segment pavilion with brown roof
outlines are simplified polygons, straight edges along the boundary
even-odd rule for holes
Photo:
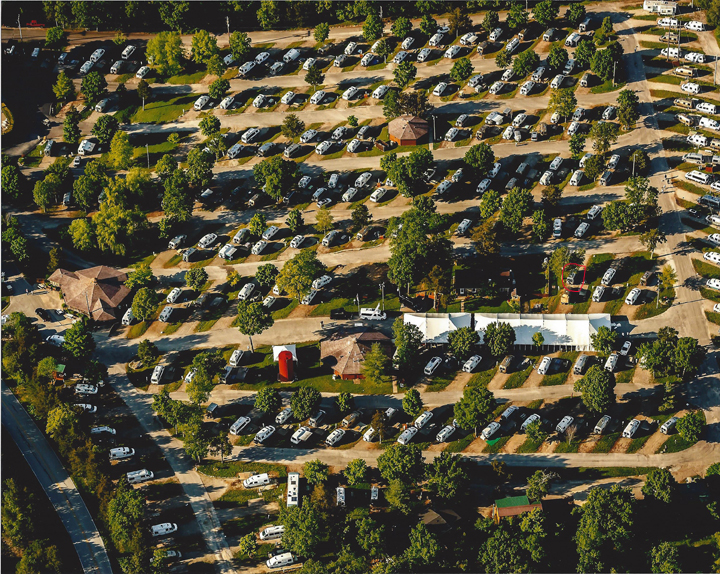
[[[364,328],[353,328],[335,333],[320,343],[320,357],[323,361],[327,358],[336,375],[343,379],[365,378],[362,374],[362,368],[366,354],[371,350],[371,346],[375,343],[380,343],[387,355],[391,356],[391,339],[380,332]]]
[[[417,116],[403,115],[396,118],[390,122],[388,127],[389,139],[402,146],[407,145],[416,145],[427,142],[427,138],[429,131],[429,125],[427,121]]]
[[[69,308],[87,316],[98,322],[110,321],[118,318],[118,308],[124,303],[132,292],[122,284],[127,280],[127,274],[107,266],[98,266],[73,272],[58,268],[48,279],[51,284],[60,288],[65,302]]]

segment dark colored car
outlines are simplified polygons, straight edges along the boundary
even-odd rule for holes
[[[351,314],[343,308],[339,308],[337,309],[332,309],[330,313],[330,318],[333,319],[349,319],[351,316]]]
[[[52,318],[48,311],[42,308],[37,308],[35,311],[36,315],[42,319],[44,321],[50,321],[53,319]]]

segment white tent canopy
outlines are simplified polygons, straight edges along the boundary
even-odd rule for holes
[[[515,330],[517,346],[533,346],[532,336],[537,332],[543,333],[544,341],[544,346],[568,347],[578,350],[592,350],[591,335],[597,332],[601,325],[611,329],[611,320],[609,314],[520,314],[498,313],[475,313],[475,328],[482,342],[484,331],[490,323],[501,322],[510,324]]]
[[[296,351],[296,345],[292,344],[286,345],[273,346],[273,361],[278,363],[278,358],[280,353],[284,351],[289,351],[292,355],[294,361],[298,362]]]
[[[447,343],[449,333],[463,327],[471,327],[471,315],[468,313],[406,313],[404,316],[404,322],[416,325],[423,335],[423,343]]]

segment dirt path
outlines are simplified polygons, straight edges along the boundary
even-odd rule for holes
[[[632,382],[639,386],[646,387],[650,387],[654,385],[654,380],[652,375],[650,371],[639,367],[636,367]]]
[[[465,387],[472,377],[472,374],[461,371],[456,376],[453,380],[444,390],[447,391],[457,391],[462,392]]]
[[[600,438],[600,435],[593,435],[585,440],[580,444],[578,452],[583,453],[589,453],[593,451],[597,442]]]
[[[522,386],[524,388],[536,388],[540,386],[544,377],[543,375],[539,374],[535,368],[530,372],[530,374]]]
[[[632,439],[622,438],[622,437],[618,439],[609,452],[612,454],[619,453],[625,453],[629,447]]]
[[[662,445],[669,438],[667,435],[663,434],[658,431],[652,434],[638,452],[640,454],[654,454]]]
[[[488,384],[488,390],[498,390],[503,388],[506,382],[511,375],[506,373],[501,373],[498,371]]]
[[[525,434],[518,434],[513,435],[507,442],[503,447],[500,452],[505,453],[515,453],[520,446],[524,443],[527,438]]]
[[[559,442],[555,441],[544,441],[541,445],[537,452],[537,453],[541,454],[545,454],[552,453],[555,451],[559,444]]]
[[[486,446],[487,446],[487,442],[481,438],[477,437],[469,446],[465,448],[463,452],[470,453],[482,453]]]

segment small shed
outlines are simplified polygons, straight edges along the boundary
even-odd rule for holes
[[[492,512],[493,520],[498,524],[501,518],[506,518],[520,515],[538,508],[542,510],[542,502],[531,504],[527,496],[519,496],[503,498],[495,501]]]
[[[418,145],[427,141],[429,130],[429,125],[427,121],[417,116],[406,115],[402,115],[391,121],[388,126],[389,139],[401,146],[408,145]]]

